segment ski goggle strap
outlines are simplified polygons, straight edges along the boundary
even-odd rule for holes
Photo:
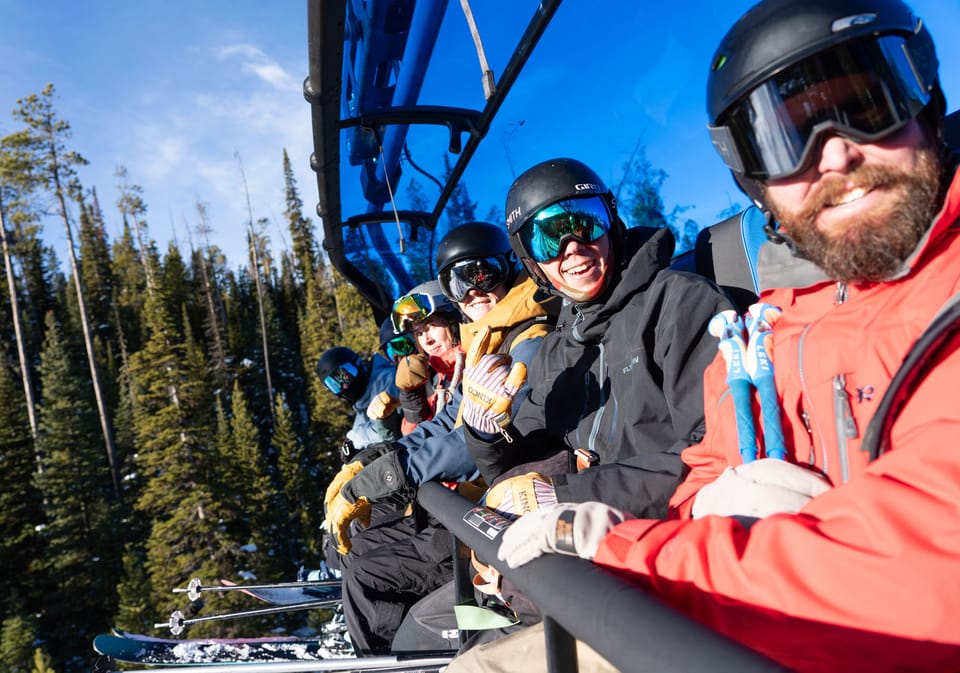
[[[611,216],[603,198],[598,195],[583,198],[563,200],[550,205],[540,210],[525,222],[517,232],[522,246],[530,258],[540,263],[549,261],[557,257],[566,241],[572,238],[584,243],[589,243],[598,239],[609,232],[611,225]]]
[[[390,361],[396,364],[401,358],[413,354],[416,350],[416,346],[411,336],[406,331],[387,342],[384,348],[385,353]]]
[[[329,375],[324,378],[323,383],[334,395],[340,395],[344,390],[348,389],[353,382],[357,378],[359,371],[355,363],[348,362],[341,365]]]
[[[393,304],[391,316],[391,322],[395,333],[399,334],[407,330],[409,321],[415,323],[423,320],[430,316],[436,309],[433,297],[425,293],[412,293],[399,298]]]
[[[501,257],[481,257],[460,260],[440,272],[439,281],[445,295],[454,302],[462,302],[471,289],[475,289],[485,293],[491,291],[507,281],[509,273],[509,267],[507,261]]]
[[[827,132],[836,133],[860,142],[875,142],[896,131],[917,116],[931,99],[932,82],[922,82],[920,74],[925,68],[911,58],[908,42],[902,37],[890,35],[851,42],[812,56],[780,72],[759,86],[724,114],[718,126],[709,128],[713,143],[725,162],[734,172],[759,180],[780,179],[804,170],[813,159],[812,155],[821,135]]]

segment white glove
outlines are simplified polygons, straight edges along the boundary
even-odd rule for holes
[[[543,507],[523,516],[509,527],[503,536],[498,552],[498,559],[505,561],[512,568],[518,567],[546,553],[556,552],[592,560],[602,540],[613,527],[626,520],[635,518],[630,514],[597,502],[588,502],[576,504],[562,503]]]
[[[831,484],[821,475],[809,469],[777,459],[765,458],[750,463],[728,468],[713,482],[701,488],[694,500],[692,511],[693,518],[712,515],[762,518],[772,514],[797,512],[813,497],[829,490]]]

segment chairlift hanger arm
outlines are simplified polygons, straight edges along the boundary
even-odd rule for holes
[[[479,134],[479,123],[481,115],[478,111],[462,108],[439,106],[405,106],[372,111],[361,116],[343,120],[340,124],[342,128],[358,127],[372,129],[388,125],[440,125],[448,127],[450,134],[449,152],[459,154],[462,147],[461,136],[466,133],[473,137]]]

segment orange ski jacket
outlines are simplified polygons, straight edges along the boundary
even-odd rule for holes
[[[631,520],[616,527],[603,541],[594,561],[615,570],[698,620],[798,671],[960,670],[960,463],[960,343],[953,343],[909,399],[893,426],[889,450],[872,463],[860,446],[865,429],[903,358],[942,305],[960,289],[960,175],[955,175],[940,214],[897,280],[867,286],[845,287],[823,278],[801,285],[797,275],[813,268],[808,262],[785,256],[785,246],[764,245],[760,264],[774,267],[793,287],[762,292],[762,300],[784,310],[774,329],[772,353],[788,460],[820,469],[835,487],[808,502],[798,514],[777,514],[752,523],[717,516],[689,519],[692,502],[700,487],[714,480],[726,466],[740,464],[733,403],[726,386],[724,361],[718,357],[705,372],[706,438],[682,453],[692,471],[671,498],[671,521]],[[758,439],[762,445],[759,405],[754,399]]]

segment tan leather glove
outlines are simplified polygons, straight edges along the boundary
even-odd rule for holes
[[[344,555],[350,552],[352,546],[349,536],[350,523],[356,518],[365,527],[370,526],[371,505],[367,498],[361,497],[352,503],[342,496],[338,494],[332,501],[327,512],[326,524],[327,532],[336,538],[339,553]]]
[[[339,496],[342,487],[361,471],[363,467],[362,463],[358,461],[353,461],[343,465],[341,469],[329,484],[324,497],[324,509],[325,513],[329,513],[331,503],[335,497]]]
[[[395,378],[395,383],[400,390],[412,390],[423,386],[430,379],[430,371],[429,362],[427,356],[422,354],[414,354],[403,358],[397,363]]]
[[[366,411],[368,418],[380,420],[384,419],[395,413],[400,404],[400,400],[392,396],[389,392],[385,390],[379,393],[369,404]]]
[[[545,506],[557,503],[556,491],[550,479],[535,472],[532,472],[506,479],[496,484],[488,490],[484,500],[485,506],[510,519],[515,519]]]

